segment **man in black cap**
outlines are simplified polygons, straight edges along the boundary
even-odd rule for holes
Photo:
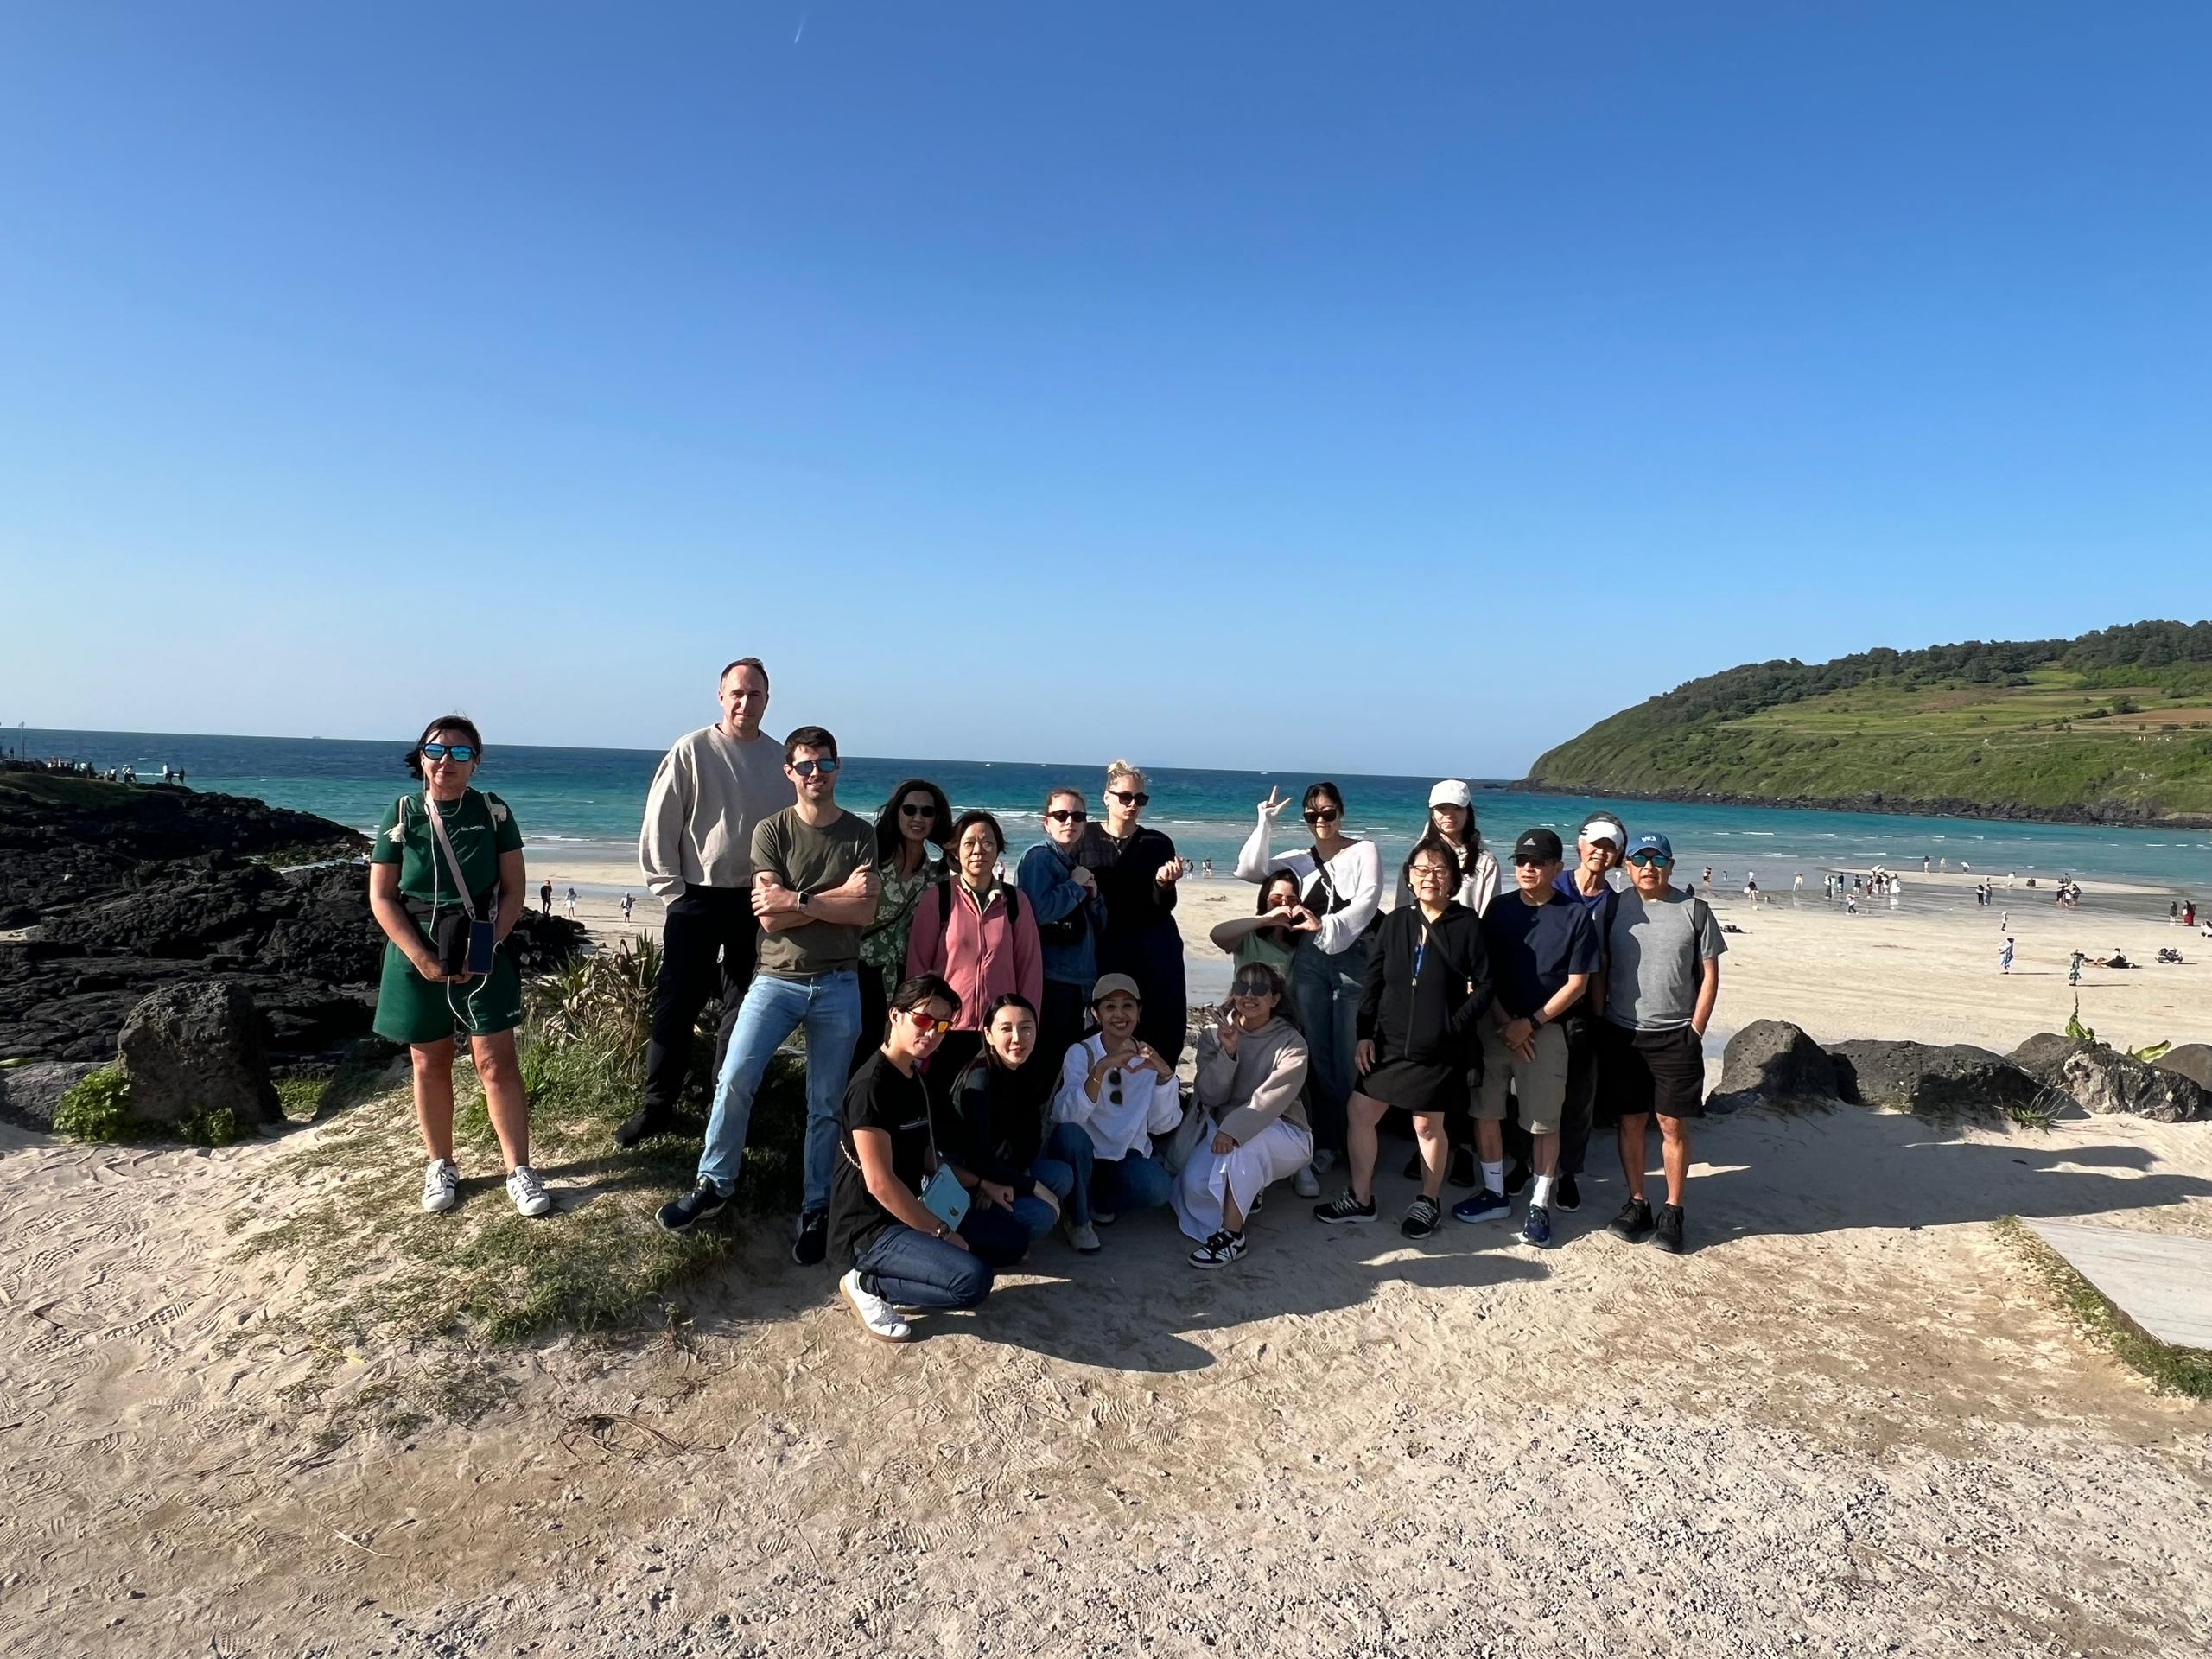
[[[1541,1247],[1552,1241],[1549,1217],[1568,1076],[1568,1046],[1560,1020],[1580,1001],[1599,965],[1599,943],[1587,906],[1572,901],[1554,887],[1563,864],[1563,846],[1554,831],[1539,827],[1522,833],[1511,852],[1516,891],[1500,894],[1481,918],[1485,947],[1492,960],[1496,993],[1484,1031],[1484,1073],[1475,1116],[1484,1191],[1453,1206],[1454,1217],[1469,1223],[1505,1218],[1511,1208],[1503,1189],[1503,1127],[1509,1085],[1517,1096],[1520,1120],[1531,1138],[1535,1179],[1519,1239]]]

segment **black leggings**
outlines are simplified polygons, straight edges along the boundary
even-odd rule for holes
[[[693,1031],[704,1004],[718,995],[721,1002],[713,1076],[718,1076],[741,1001],[754,972],[760,930],[751,906],[751,890],[690,887],[667,907],[645,1059],[645,1105],[661,1113],[672,1109],[683,1095],[690,1067]]]

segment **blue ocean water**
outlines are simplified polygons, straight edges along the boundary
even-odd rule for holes
[[[1796,873],[1883,864],[1910,873],[1924,855],[1985,872],[2146,883],[2184,892],[2205,887],[2212,833],[1625,801],[1513,791],[1478,784],[1476,804],[1481,834],[1500,848],[1529,826],[1548,825],[1567,839],[1593,806],[1612,809],[1633,831],[1656,828],[1671,836],[1680,868],[1694,874],[1708,864],[1735,884],[1752,872],[1772,891]],[[11,729],[3,742],[34,755],[71,755],[101,768],[128,764],[157,777],[163,763],[185,770],[190,787],[251,796],[370,830],[408,779],[400,764],[406,738],[381,741]],[[511,803],[530,842],[572,842],[632,848],[658,752],[493,745],[477,780]],[[849,756],[838,791],[846,805],[872,817],[895,784],[911,775],[934,779],[958,808],[981,807],[1000,814],[1017,849],[1040,837],[1036,818],[1047,787],[1068,783],[1084,789],[1096,813],[1103,779],[1101,764],[917,760]],[[1254,822],[1254,805],[1275,785],[1295,798],[1313,778],[1305,773],[1160,767],[1151,773],[1147,821],[1173,836],[1186,857],[1211,860],[1224,876]],[[1376,839],[1388,862],[1402,857],[1423,824],[1431,778],[1335,774],[1346,799],[1350,833]],[[1277,849],[1298,844],[1294,806],[1278,825]]]

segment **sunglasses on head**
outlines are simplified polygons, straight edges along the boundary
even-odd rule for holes
[[[942,1034],[950,1031],[952,1025],[951,1019],[938,1018],[930,1015],[925,1008],[905,1010],[916,1024],[918,1034],[935,1033]]]
[[[1118,801],[1126,806],[1130,805],[1141,807],[1148,804],[1151,798],[1147,792],[1141,791],[1109,791],[1105,792],[1112,798]]]
[[[478,752],[474,747],[467,744],[449,745],[435,742],[425,742],[420,746],[420,753],[424,758],[434,761],[448,760],[462,764],[473,762],[477,757]]]
[[[902,816],[918,819],[932,819],[936,815],[934,804],[902,804],[899,810]]]
[[[1333,822],[1340,818],[1341,813],[1338,809],[1322,807],[1306,810],[1302,815],[1308,823]]]
[[[840,769],[840,762],[837,757],[830,756],[817,760],[799,760],[790,763],[790,769],[801,779],[810,778],[817,772],[824,776],[833,775]]]
[[[1630,865],[1640,868],[1663,865],[1670,861],[1660,853],[1648,850],[1631,855],[1627,861]]]

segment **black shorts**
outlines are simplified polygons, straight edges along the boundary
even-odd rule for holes
[[[1597,1087],[1597,1116],[1606,1122],[1652,1113],[1681,1120],[1703,1116],[1705,1065],[1701,1039],[1691,1026],[1650,1031],[1630,1030],[1605,1019],[1598,1021],[1599,1061]]]

